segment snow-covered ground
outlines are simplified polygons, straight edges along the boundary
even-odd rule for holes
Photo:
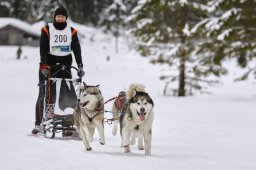
[[[242,71],[229,64],[232,69],[229,75],[222,78],[223,85],[209,90],[214,93],[210,95],[199,95],[183,98],[163,97],[161,94],[163,86],[159,79],[159,67],[149,64],[147,60],[140,57],[134,52],[128,51],[125,38],[120,45],[119,54],[115,54],[114,39],[110,36],[103,35],[100,31],[91,28],[81,27],[80,30],[85,37],[82,41],[82,52],[86,73],[84,80],[87,84],[94,85],[99,84],[105,100],[115,96],[122,90],[126,90],[131,83],[145,83],[146,89],[153,99],[155,104],[155,118],[153,126],[152,157],[144,156],[144,151],[139,151],[136,146],[131,147],[132,153],[125,154],[120,146],[121,141],[120,136],[112,136],[111,132],[112,126],[105,123],[106,145],[102,146],[98,142],[98,133],[94,138],[92,145],[93,151],[89,152],[85,151],[82,142],[78,140],[62,140],[58,138],[52,139],[40,138],[28,136],[34,125],[34,117],[35,103],[38,93],[38,78],[39,48],[23,47],[22,60],[15,60],[17,47],[13,46],[0,46],[0,107],[0,170],[18,169],[31,170],[37,169],[54,170],[97,170],[105,169],[140,170],[144,169],[153,170],[256,170],[256,85],[249,81],[235,83],[232,79]],[[108,103],[105,110],[110,110],[112,103]],[[110,61],[106,61],[107,56],[111,57]],[[106,112],[106,117],[111,116]]]

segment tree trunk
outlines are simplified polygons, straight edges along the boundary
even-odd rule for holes
[[[185,88],[185,57],[183,54],[181,57],[180,55],[180,59],[179,74],[179,85],[178,92],[178,96],[184,96],[186,95]]]
[[[186,56],[186,52],[184,48],[180,49],[180,57],[179,74],[179,83],[178,96],[186,96],[185,85],[185,72],[186,66],[185,68]],[[187,12],[187,7],[185,4],[182,8],[181,6],[181,17],[180,21],[181,27],[180,27],[181,29],[179,30],[180,32],[181,43],[185,46],[186,42],[186,35],[184,35],[183,30],[186,24]]]
[[[116,36],[115,39],[115,52],[118,53],[118,36]]]

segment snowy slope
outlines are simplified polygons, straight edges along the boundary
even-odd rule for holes
[[[148,92],[155,102],[155,117],[153,128],[152,157],[144,156],[144,151],[138,151],[136,146],[131,147],[133,153],[125,154],[120,146],[121,142],[120,136],[112,136],[111,131],[112,126],[105,124],[106,145],[102,146],[98,143],[98,133],[94,138],[92,145],[93,151],[89,152],[84,150],[82,142],[77,140],[46,139],[28,136],[34,125],[34,113],[35,103],[38,93],[37,81],[38,82],[37,72],[39,60],[39,48],[23,47],[23,58],[19,62],[15,58],[17,47],[13,46],[0,46],[0,76],[1,80],[0,89],[1,122],[0,127],[0,169],[5,170],[19,169],[30,170],[36,169],[41,170],[74,170],[97,170],[105,169],[140,170],[144,169],[151,170],[224,170],[256,170],[256,164],[256,103],[256,86],[250,81],[234,83],[232,80],[241,70],[235,68],[234,64],[229,64],[233,69],[230,75],[223,78],[224,85],[210,89],[214,93],[210,95],[199,95],[192,97],[182,98],[162,97],[161,92],[162,84],[158,78],[160,68],[150,65],[147,60],[140,57],[135,53],[127,50],[125,40],[120,44],[121,48],[119,55],[114,53],[114,39],[110,36],[103,35],[100,31],[90,28],[82,27],[77,29],[86,35],[82,42],[82,52],[86,74],[84,80],[87,84],[93,85],[100,84],[105,100],[115,96],[122,90],[126,90],[131,83],[144,83]],[[110,110],[112,102],[106,105],[106,110]],[[106,61],[106,56],[110,56],[110,62]],[[111,117],[108,112],[105,117]]]

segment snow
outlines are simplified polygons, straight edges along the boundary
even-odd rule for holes
[[[149,24],[152,24],[153,22],[153,20],[149,18],[144,18],[146,19],[142,19],[137,22],[137,28],[139,29],[144,27]]]
[[[25,22],[14,18],[10,18],[0,17],[0,29],[6,26],[11,25],[24,31],[25,32],[38,36],[40,36],[40,29],[38,32],[38,30],[33,28],[32,25],[29,24]]]
[[[223,20],[224,21],[230,19],[228,18],[232,17],[232,15],[236,15],[239,11],[242,11],[236,8],[233,8],[229,10],[222,14],[221,18],[220,16],[221,20]]]
[[[209,21],[208,19],[205,19],[203,20],[198,23],[191,29],[191,33],[193,33],[197,32],[198,29]]]
[[[137,5],[134,9],[133,7],[132,13],[134,14],[138,13],[136,12],[138,11],[142,8],[144,8],[142,7],[146,4],[144,3],[147,3],[147,0],[139,0]]]
[[[8,8],[11,8],[10,2],[6,2],[0,1],[0,5]]]
[[[42,27],[46,25],[46,22],[44,21],[40,21],[38,22],[37,22],[33,24],[32,25],[33,28],[40,32],[42,28]]]
[[[208,7],[209,5],[208,11],[211,12],[215,11],[218,7],[218,6],[224,2],[224,0],[217,0],[213,1],[209,1],[207,5]]]
[[[214,18],[214,17],[210,19],[208,23],[206,23],[206,26],[205,24],[207,31],[208,29],[211,33],[211,31],[219,30],[223,24],[223,22],[218,18]]]
[[[107,10],[108,11],[112,10],[116,10],[118,4],[120,8],[120,10],[126,11],[127,10],[126,7],[121,0],[114,0],[114,3],[113,1],[112,5],[109,6]]]
[[[178,43],[174,45],[172,49],[167,52],[168,56],[172,56],[177,55],[177,54],[182,46],[182,44],[180,43]]]
[[[227,29],[225,30],[219,35],[217,37],[218,40],[223,41],[228,35],[229,37],[230,32],[234,29]]]
[[[183,5],[188,4],[187,0],[179,0],[179,4],[180,2],[181,6],[185,6]]]
[[[236,83],[232,80],[243,72],[231,61],[226,63],[230,70],[230,74],[222,78],[223,86],[211,88],[213,95],[199,95],[184,98],[166,97],[162,96],[163,85],[159,78],[161,67],[149,64],[148,60],[138,56],[134,51],[128,51],[125,38],[120,43],[120,52],[116,55],[114,46],[116,41],[109,35],[103,35],[101,31],[81,27],[81,32],[86,36],[82,41],[82,53],[86,75],[83,80],[88,84],[93,85],[100,84],[105,101],[117,95],[119,91],[126,90],[131,83],[144,83],[147,91],[153,99],[155,104],[154,110],[155,118],[153,125],[152,156],[144,156],[144,151],[139,151],[135,145],[131,147],[132,153],[126,154],[120,146],[121,140],[120,136],[112,136],[112,126],[105,123],[106,146],[99,145],[97,132],[92,143],[93,152],[85,151],[81,140],[64,140],[60,138],[48,139],[28,136],[34,125],[34,113],[35,103],[38,93],[38,77],[39,49],[35,47],[23,47],[22,60],[16,60],[16,46],[0,46],[0,74],[1,80],[0,93],[1,113],[0,158],[1,162],[0,169],[7,170],[19,169],[23,170],[55,170],[59,169],[64,170],[74,169],[99,170],[105,169],[140,170],[144,169],[153,170],[197,170],[201,169],[212,170],[256,170],[256,121],[255,108],[256,96],[255,79]],[[105,110],[111,110],[112,103],[107,103]],[[106,61],[106,56],[110,56],[110,61]],[[110,113],[106,113],[105,117],[111,117]]]
[[[192,4],[193,8],[205,11],[208,11],[209,9],[209,7],[203,4],[195,2],[192,2]]]
[[[183,29],[183,31],[184,35],[189,36],[191,35],[191,33],[189,29],[189,25],[187,23]]]

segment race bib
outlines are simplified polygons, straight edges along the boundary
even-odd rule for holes
[[[49,25],[50,41],[50,54],[58,56],[65,56],[71,54],[71,43],[72,37],[71,32],[71,28],[68,24],[64,30],[59,30],[55,29],[55,28],[52,23],[47,24]]]

